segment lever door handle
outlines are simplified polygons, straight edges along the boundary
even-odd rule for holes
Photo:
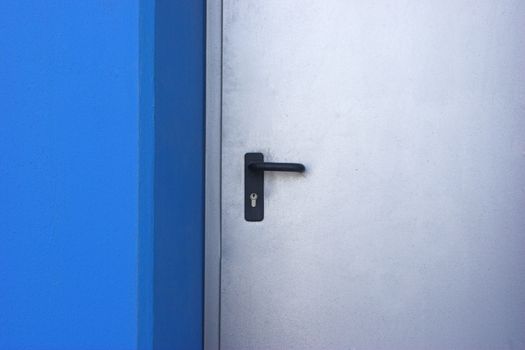
[[[248,164],[249,169],[253,171],[269,171],[292,172],[296,172],[301,173],[305,171],[305,165],[298,163],[287,163],[265,162],[252,162]]]
[[[264,157],[262,153],[245,153],[245,163],[244,167],[245,173],[245,221],[262,221],[264,217],[264,172],[267,171],[288,172],[303,173],[305,170],[305,165],[298,163],[288,163],[264,162]]]

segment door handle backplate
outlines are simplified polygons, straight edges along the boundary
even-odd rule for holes
[[[293,172],[301,173],[305,171],[305,165],[298,163],[286,163],[264,162],[264,157],[262,153],[245,153],[245,160],[244,168],[245,174],[245,191],[244,195],[245,199],[245,220],[253,222],[256,221],[262,221],[264,217],[264,171],[270,171]]]

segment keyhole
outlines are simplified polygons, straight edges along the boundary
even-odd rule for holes
[[[255,208],[256,206],[256,201],[258,197],[256,193],[251,193],[250,196],[251,203],[251,207]]]

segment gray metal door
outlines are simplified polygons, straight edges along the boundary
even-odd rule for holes
[[[220,349],[525,349],[525,2],[521,0],[300,0],[223,0],[222,123],[222,244],[220,326]],[[303,174],[266,173],[263,222],[247,222],[244,218],[244,155],[248,152],[262,152],[268,161],[304,162],[308,170]]]

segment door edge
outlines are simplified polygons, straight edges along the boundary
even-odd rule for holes
[[[221,245],[221,159],[222,147],[221,143],[222,115],[222,0],[208,0],[206,4],[206,65],[205,69],[206,75],[205,101],[206,105],[205,128],[205,222],[204,287],[204,350],[218,350],[220,346],[220,299]]]

